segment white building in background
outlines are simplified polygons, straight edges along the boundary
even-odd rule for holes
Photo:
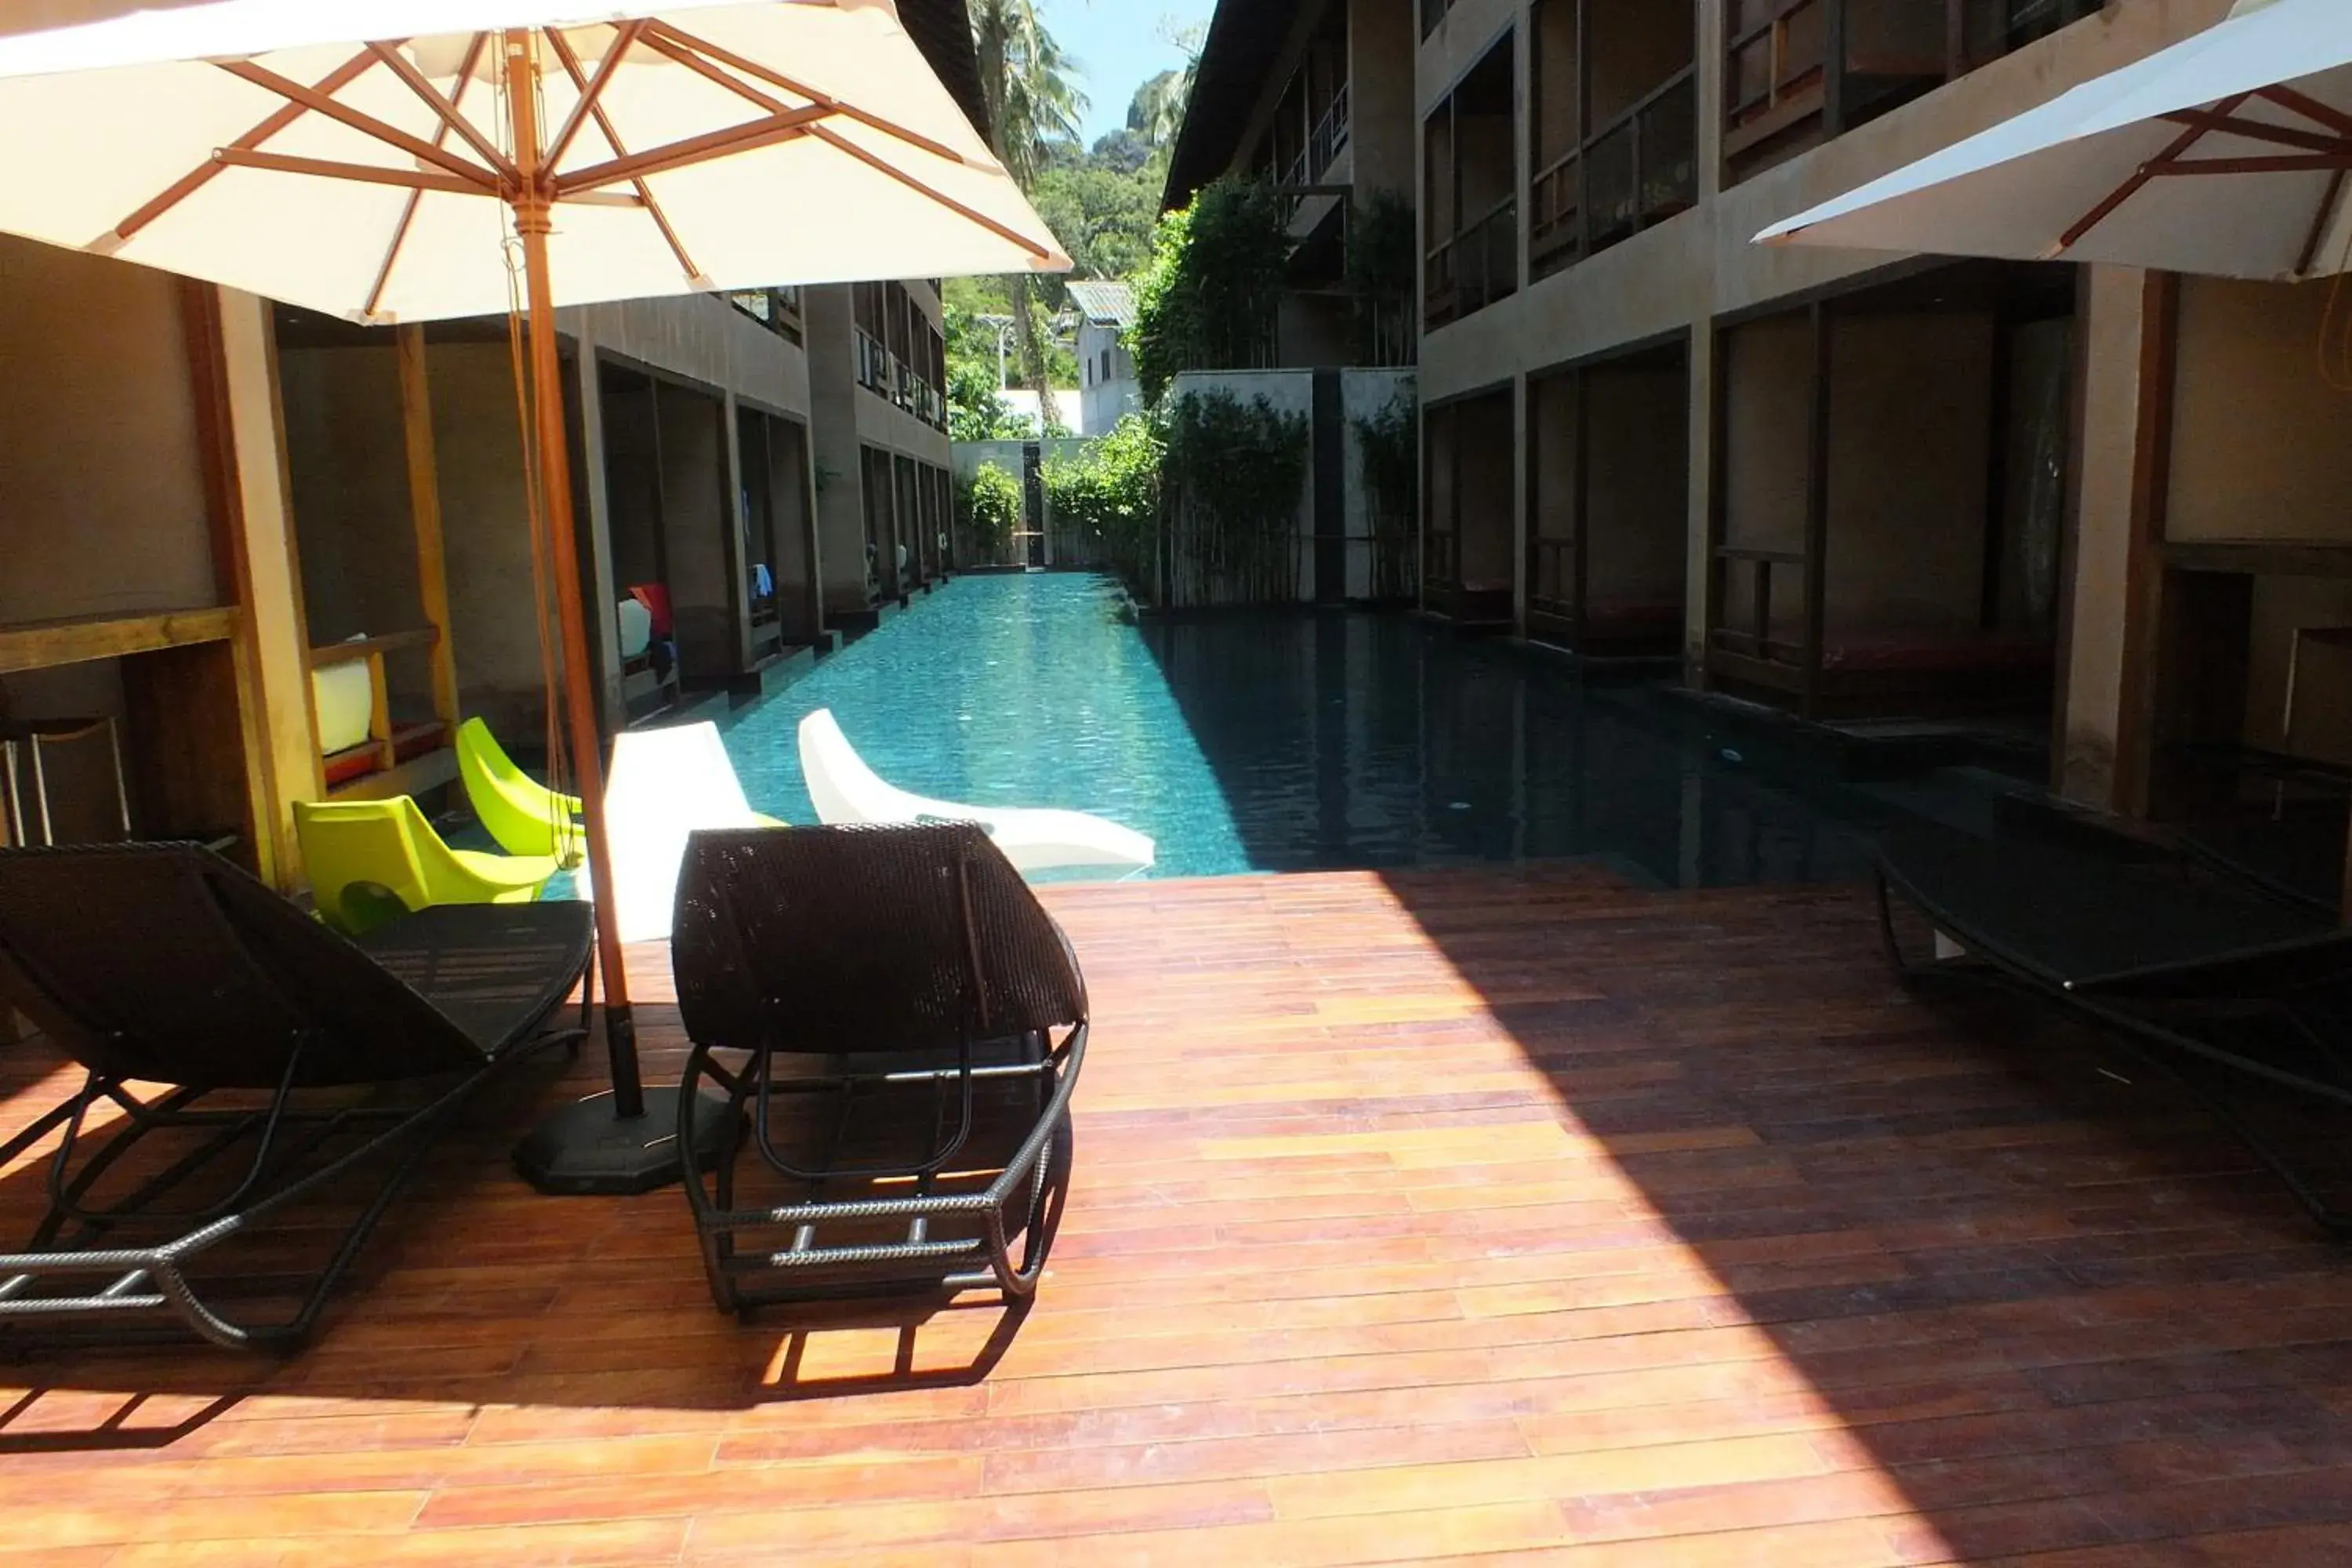
[[[1006,412],[1022,426],[1024,436],[1034,439],[1045,434],[1038,395],[1034,388],[1012,387],[1000,390],[996,396]],[[1097,433],[1090,427],[1081,427],[1078,422],[1083,416],[1080,389],[1066,386],[1052,388],[1055,418],[1071,434],[1088,435]]]
[[[1085,280],[1066,285],[1079,317],[1076,338],[1076,355],[1080,367],[1081,394],[1077,434],[1089,437],[1107,434],[1125,414],[1141,409],[1142,399],[1132,359],[1122,340],[1122,333],[1134,323],[1135,315],[1132,289],[1124,282]]]

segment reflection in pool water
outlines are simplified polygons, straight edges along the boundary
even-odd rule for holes
[[[797,822],[814,820],[798,767],[794,731],[803,714],[828,706],[877,773],[916,794],[988,804],[1065,806],[1104,814],[1156,838],[1160,877],[1569,857],[1593,859],[1652,886],[1849,879],[1865,867],[1866,833],[1823,805],[1822,795],[1769,782],[1727,756],[1692,715],[1648,688],[1584,689],[1563,664],[1500,645],[1461,641],[1404,616],[1348,613],[1244,615],[1132,625],[1114,585],[1092,575],[961,577],[825,662],[803,680],[724,721],[727,743],[754,808]]]

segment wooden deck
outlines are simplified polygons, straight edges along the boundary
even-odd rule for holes
[[[1933,1011],[1886,981],[1860,889],[1645,895],[1577,868],[1261,879],[1052,890],[1093,982],[1098,1028],[1079,1100],[1076,1182],[1043,1299],[1004,1347],[996,1310],[953,1310],[906,1326],[838,1313],[742,1325],[710,1310],[677,1193],[625,1201],[539,1199],[506,1168],[506,1142],[556,1090],[545,1076],[478,1114],[379,1237],[314,1349],[283,1364],[196,1351],[0,1368],[0,1563],[584,1563],[1327,1564],[1445,1561],[1650,1565],[2352,1563],[2352,1269],[2206,1121],[2037,1030]],[[47,1100],[20,1050],[4,1115],[20,1121]],[[657,1072],[678,1056],[670,1016],[646,1006]],[[664,954],[638,953],[647,996],[667,986]],[[33,1191],[22,1170],[0,1180],[12,1217]]]

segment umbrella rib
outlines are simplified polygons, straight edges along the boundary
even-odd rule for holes
[[[410,231],[424,193],[417,189],[408,196],[362,313],[370,320],[375,317],[400,252]],[[459,107],[488,38],[488,33],[475,33],[458,68],[457,84],[451,104],[453,110]]]
[[[809,133],[953,212],[1013,243],[1041,260],[1049,258],[1053,253],[1013,228],[933,188],[898,166],[838,134],[826,126],[811,126]]]
[[[2331,153],[2315,153],[2266,156],[2234,156],[2175,161],[2152,172],[2157,175],[2243,174],[2305,173],[2318,173],[2352,168],[2352,145]]]
[[[2329,128],[2347,137],[2352,137],[2352,115],[2284,84],[2280,84],[2258,89],[2257,96]]]
[[[2347,171],[2339,168],[2332,175],[2326,191],[2315,212],[2313,224],[2299,258],[2296,270],[2298,277],[2308,277],[2318,259],[2320,248],[2325,242],[2328,229],[2339,205],[2347,183]]]
[[[396,150],[439,167],[490,194],[498,194],[499,187],[495,174],[452,153],[248,60],[217,61],[221,69],[343,124]]]
[[[222,165],[313,176],[358,183],[384,184],[419,191],[436,191],[471,196],[498,195],[497,190],[474,180],[421,171],[274,153],[254,149],[226,148],[215,151],[215,160]]]
[[[575,53],[556,28],[548,28],[546,36],[580,92],[580,97],[541,160],[542,169],[556,168],[593,110],[597,113],[598,123],[610,138],[610,130],[599,108],[600,97],[629,48],[638,41],[646,25],[641,19],[621,24],[614,42],[590,79],[583,84]],[[614,143],[615,153],[623,151]]]
[[[647,46],[716,84],[752,103],[770,115],[789,112],[793,106],[754,87],[667,37],[656,34],[646,38]]]
[[[546,35],[562,66],[582,96],[565,130],[574,132],[583,110],[593,115],[599,129],[616,156],[626,157],[626,149],[599,100],[602,89],[623,49],[635,39],[635,33],[619,41],[602,62],[595,80],[585,81],[575,52],[557,30],[551,28]],[[630,181],[635,192],[689,280],[703,277],[642,176]],[[555,158],[551,154],[542,166],[551,168]]]
[[[230,165],[216,158],[206,162],[149,201],[118,224],[109,237],[118,247],[188,198]],[[304,106],[290,102],[282,105],[230,144],[233,149],[255,150],[309,111]],[[320,80],[318,89],[326,92],[336,92],[370,68],[376,61],[364,50]]]
[[[2055,248],[2058,254],[2072,248],[2101,223],[2140,192],[2158,174],[2204,138],[2211,127],[2201,122],[2184,131],[2154,159],[2143,164],[2062,235]],[[2221,100],[2210,113],[2223,117],[2231,116],[2252,94],[2242,93]]]
[[[685,31],[669,23],[656,20],[650,25],[650,32],[782,90],[806,99],[951,163],[969,164],[974,161],[943,143],[791,79],[765,66]]]
[[[629,154],[556,178],[553,192],[559,199],[570,198],[581,192],[692,165],[808,134],[817,128],[812,123],[833,114],[832,108],[814,106],[669,143],[643,153]]]
[[[429,79],[394,46],[379,42],[369,45],[370,50],[423,101],[441,121],[442,130],[434,137],[434,146],[445,146],[448,133],[455,131],[488,165],[509,180],[520,178],[510,159],[460,113],[457,100],[444,97]],[[469,48],[465,70],[469,70],[479,51],[479,34]],[[458,78],[457,95],[461,99],[468,79],[463,75]]]
[[[2202,126],[2210,131],[2250,140],[2315,153],[2340,153],[2352,149],[2352,142],[2340,136],[2334,136],[2201,110],[2182,110],[2159,116],[2165,121],[2186,126]]]

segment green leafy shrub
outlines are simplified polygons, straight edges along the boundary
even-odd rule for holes
[[[1076,531],[1086,552],[1139,584],[1146,573],[1156,535],[1164,450],[1161,434],[1151,417],[1130,412],[1107,435],[1087,442],[1072,455],[1052,457],[1042,465],[1041,479],[1050,510],[1058,526]]]
[[[1353,420],[1372,531],[1372,595],[1383,599],[1407,599],[1417,593],[1415,530],[1420,499],[1420,437],[1416,398],[1406,389],[1378,412]]]
[[[1171,601],[1192,604],[1285,602],[1296,599],[1300,544],[1299,510],[1307,461],[1307,419],[1302,413],[1278,409],[1263,395],[1245,402],[1224,391],[1204,391],[1175,399],[1167,416],[1165,467],[1175,538],[1169,562],[1177,580],[1168,584]]]
[[[1022,482],[998,464],[983,463],[970,479],[958,486],[957,514],[974,559],[987,560],[998,556],[1015,533],[1024,507]]]

